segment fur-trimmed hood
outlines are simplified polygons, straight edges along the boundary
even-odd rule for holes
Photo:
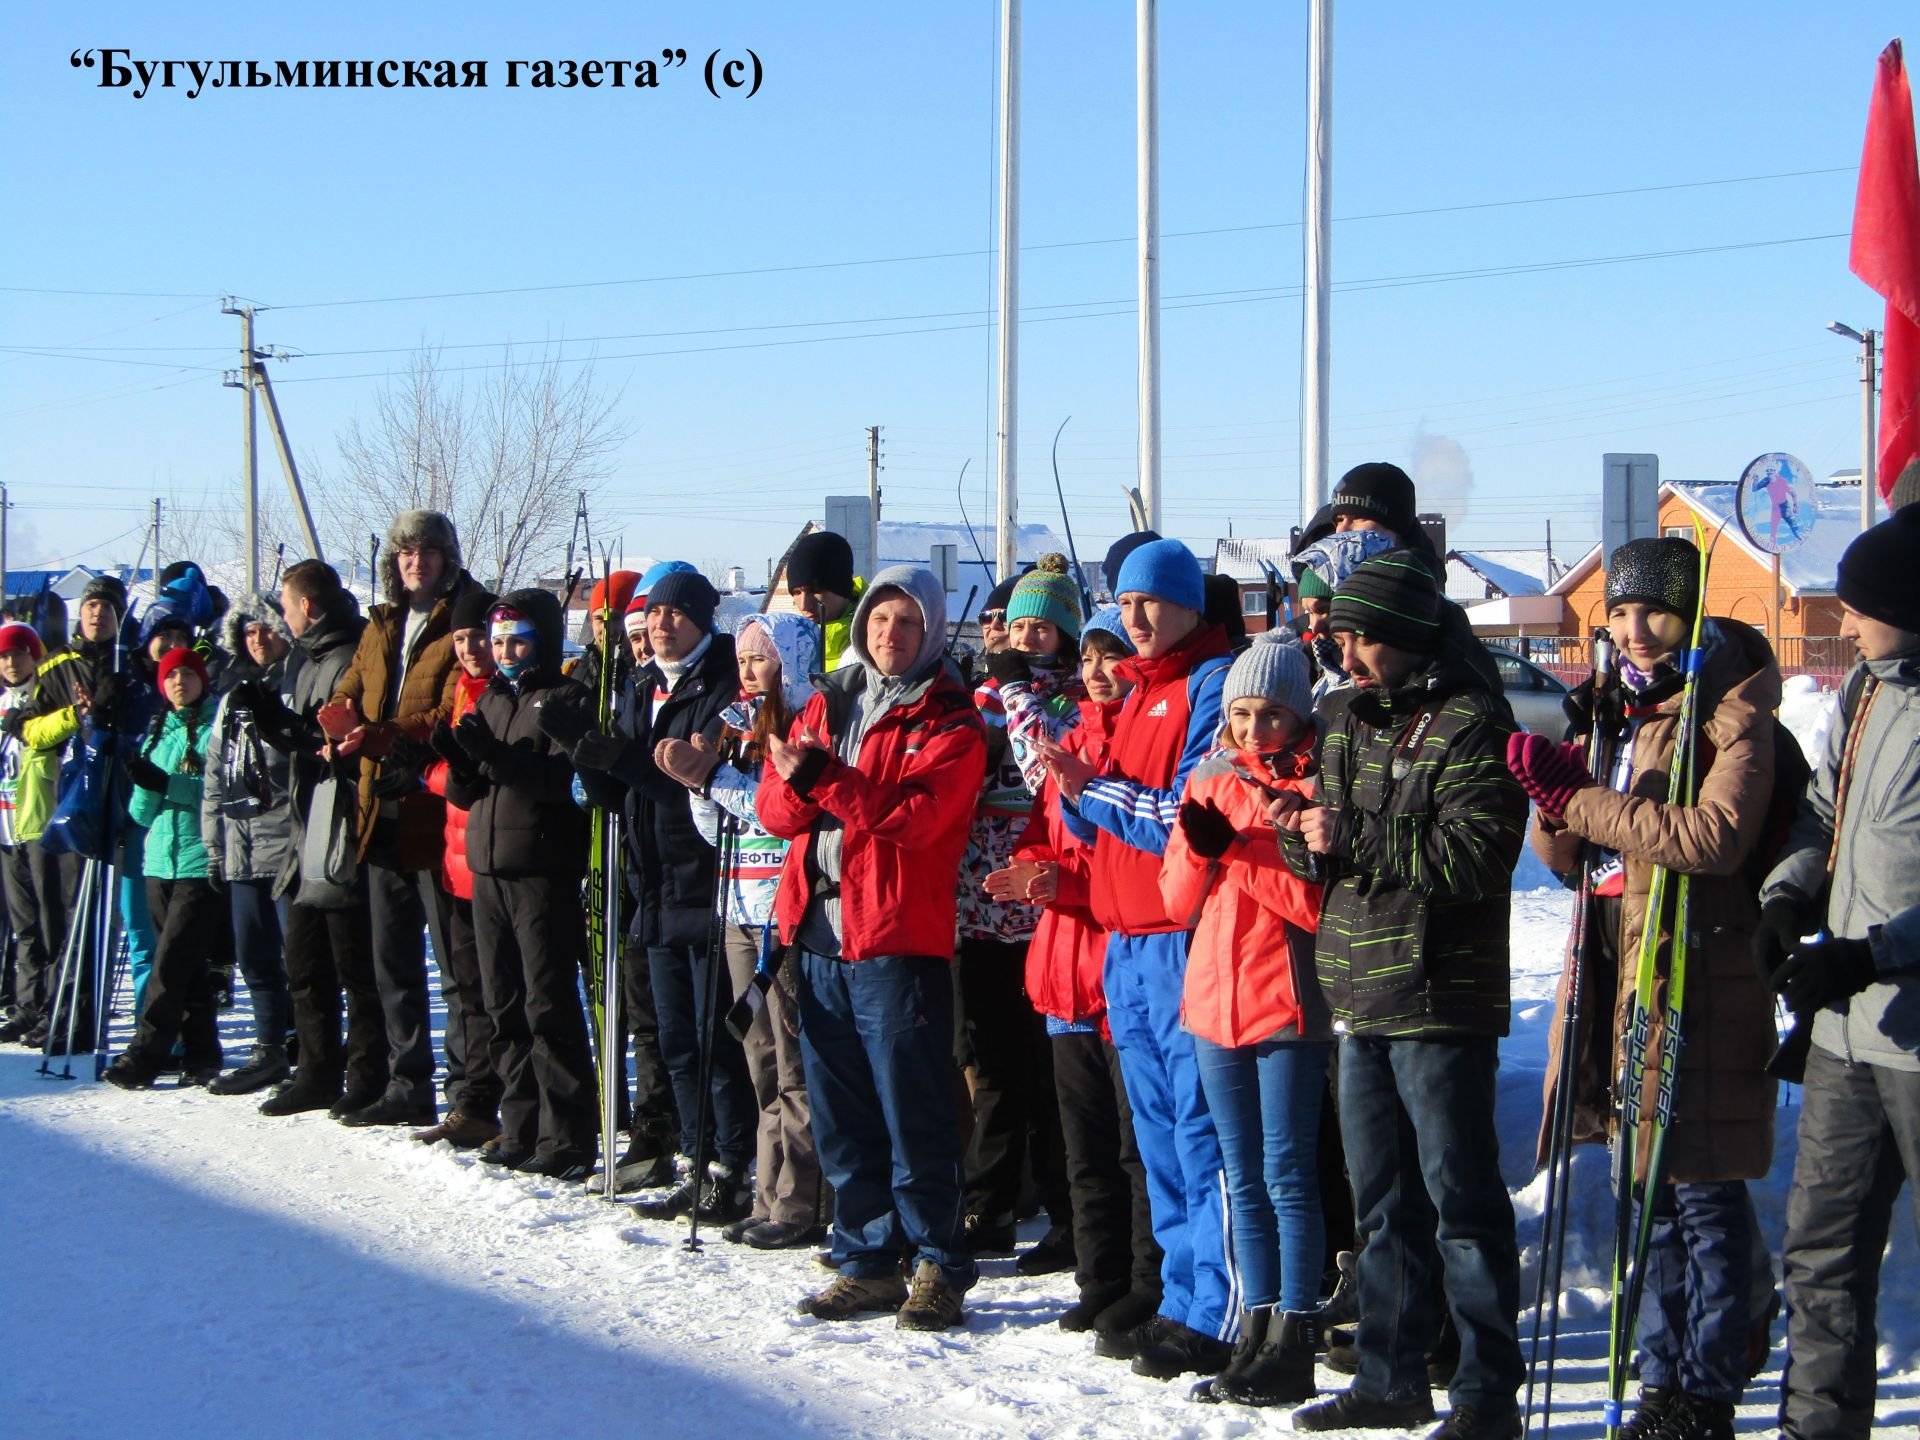
[[[245,630],[252,623],[264,623],[291,646],[293,637],[284,620],[278,597],[256,592],[231,609],[225,619],[222,632],[222,643],[227,650],[236,656],[246,656]]]
[[[452,593],[464,572],[464,561],[454,520],[443,513],[426,509],[400,511],[389,527],[379,562],[383,599],[396,607],[406,604],[407,595],[399,573],[396,553],[399,548],[432,547],[442,551],[445,561],[436,596]]]

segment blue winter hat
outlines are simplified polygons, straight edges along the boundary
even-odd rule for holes
[[[1198,560],[1182,542],[1170,539],[1158,539],[1137,547],[1125,559],[1114,589],[1116,597],[1129,593],[1142,593],[1199,612],[1205,611],[1204,579]]]
[[[635,598],[643,600],[650,595],[654,585],[669,574],[698,573],[696,567],[688,562],[677,560],[657,562],[644,572],[634,590]]]
[[[1133,654],[1137,649],[1125,630],[1117,603],[1098,607],[1092,616],[1086,620],[1082,630],[1081,639],[1083,644],[1089,635],[1096,631],[1105,633],[1116,638],[1127,654]]]

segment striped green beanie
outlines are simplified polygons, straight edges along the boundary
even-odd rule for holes
[[[1441,595],[1433,572],[1420,559],[1403,548],[1381,554],[1357,567],[1335,592],[1330,608],[1329,629],[1333,632],[1346,631],[1411,652],[1428,655],[1438,648],[1441,630]]]
[[[1314,598],[1331,599],[1334,592],[1326,580],[1311,566],[1304,566],[1299,570],[1297,582],[1299,594],[1302,599]]]
[[[1007,621],[1009,625],[1022,618],[1035,618],[1051,622],[1061,631],[1063,647],[1077,649],[1082,623],[1082,615],[1079,589],[1068,572],[1069,561],[1059,553],[1048,553],[1039,560],[1034,568],[1020,577],[1007,604]]]

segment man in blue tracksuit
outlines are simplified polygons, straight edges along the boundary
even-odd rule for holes
[[[1188,937],[1182,921],[1166,915],[1157,879],[1188,774],[1215,744],[1230,644],[1224,628],[1204,621],[1203,576],[1195,556],[1179,541],[1154,539],[1127,554],[1116,585],[1124,627],[1139,653],[1125,664],[1136,684],[1118,719],[1104,763],[1099,768],[1054,746],[1046,750],[1068,824],[1094,844],[1091,908],[1110,936],[1104,977],[1109,1020],[1133,1112],[1135,1133],[1147,1176],[1155,1237],[1164,1250],[1160,1312],[1129,1332],[1099,1336],[1096,1353],[1132,1360],[1134,1372],[1163,1380],[1185,1373],[1216,1375],[1229,1359],[1242,1302],[1225,1232],[1226,1200],[1220,1147],[1202,1095],[1192,1037],[1179,1022]]]

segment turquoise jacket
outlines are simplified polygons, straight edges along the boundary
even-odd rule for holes
[[[144,849],[145,876],[164,880],[203,879],[210,873],[202,832],[203,772],[214,710],[214,702],[205,697],[188,709],[168,711],[157,737],[143,746],[143,755],[168,776],[167,790],[160,792],[134,786],[128,809],[135,824],[147,827]],[[190,748],[198,762],[190,772],[185,763]]]

